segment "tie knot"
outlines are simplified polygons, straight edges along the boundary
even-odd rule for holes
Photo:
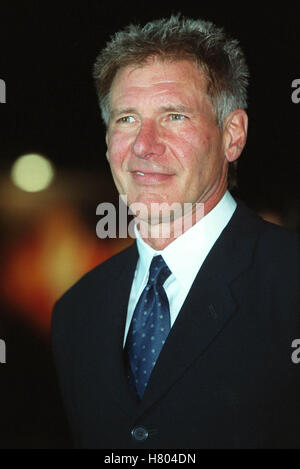
[[[161,255],[158,255],[153,257],[150,267],[149,274],[148,284],[151,285],[158,283],[160,283],[162,286],[165,281],[171,274],[171,272]]]

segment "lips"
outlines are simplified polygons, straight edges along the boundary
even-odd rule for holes
[[[157,184],[169,180],[174,174],[159,172],[154,172],[138,170],[134,170],[136,171],[131,171],[132,177],[133,175],[134,180],[140,183],[148,185],[153,184]]]

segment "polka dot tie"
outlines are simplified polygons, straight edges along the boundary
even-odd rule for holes
[[[166,280],[172,273],[164,261],[161,255],[153,257],[149,272],[149,277],[148,282],[140,297],[135,309],[128,333],[125,349],[127,351],[129,363],[129,373],[128,377],[131,384],[135,388],[140,399],[142,399],[144,392],[149,380],[151,373],[170,330],[170,316],[168,299],[165,291],[163,285]]]

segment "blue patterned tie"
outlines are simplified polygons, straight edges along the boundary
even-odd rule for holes
[[[168,298],[163,287],[165,281],[170,276],[171,272],[160,254],[153,257],[149,272],[149,277],[148,282],[140,297],[135,309],[128,333],[126,344],[129,362],[129,379],[131,384],[135,388],[140,399],[142,398],[153,368],[164,344],[170,329],[170,315]]]

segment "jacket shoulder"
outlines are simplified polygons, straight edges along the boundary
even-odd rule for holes
[[[262,218],[251,209],[242,201],[238,200],[237,214],[238,223],[243,223],[245,231],[254,231],[258,236],[259,240],[259,244],[264,251],[266,255],[270,254],[274,255],[276,252],[280,257],[280,252],[285,254],[289,252],[294,255],[299,251],[299,233],[292,231],[280,226],[267,221]]]
[[[58,302],[67,301],[69,297],[73,297],[79,294],[90,291],[96,287],[99,291],[99,286],[107,283],[111,277],[117,277],[121,268],[129,263],[130,259],[134,261],[136,248],[134,244],[119,253],[113,256],[86,273],[59,298]]]
[[[52,322],[51,326],[52,332],[57,328],[57,324],[71,315],[73,321],[76,316],[82,316],[82,310],[88,308],[95,298],[100,297],[104,298],[111,285],[115,283],[118,276],[124,268],[129,269],[135,267],[137,260],[137,251],[135,243],[134,244],[117,254],[113,256],[86,273],[61,296],[55,303],[52,314]]]

